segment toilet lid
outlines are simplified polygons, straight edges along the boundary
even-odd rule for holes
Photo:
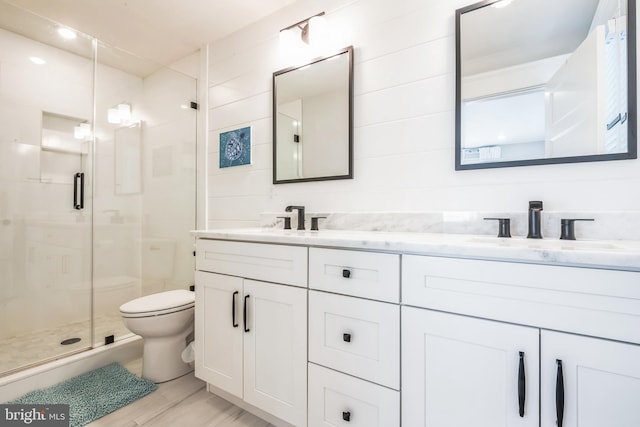
[[[173,290],[149,295],[138,298],[128,302],[120,306],[120,312],[133,314],[140,313],[145,313],[179,308],[182,309],[189,306],[193,306],[195,301],[195,292],[184,290]]]

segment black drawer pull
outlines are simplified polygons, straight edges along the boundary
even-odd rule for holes
[[[247,323],[247,312],[248,300],[250,296],[248,293],[244,298],[243,315],[244,331],[245,333],[250,332],[250,330]]]
[[[557,427],[563,427],[564,403],[564,384],[563,377],[562,360],[556,359],[557,367],[556,390],[556,409],[557,423]]]
[[[351,334],[349,333],[343,333],[343,341],[346,342],[351,342]]]
[[[525,408],[526,390],[526,383],[524,361],[524,352],[519,352],[519,358],[518,381],[518,391],[519,413],[519,417],[524,417]]]
[[[239,326],[239,325],[236,320],[236,297],[239,293],[239,291],[235,291],[232,295],[232,326],[235,328]]]
[[[344,421],[349,422],[350,422],[351,415],[350,411],[345,411],[347,412],[342,412],[342,417]]]
[[[343,269],[342,272],[342,277],[345,278],[350,278],[351,276],[351,271],[348,269]]]

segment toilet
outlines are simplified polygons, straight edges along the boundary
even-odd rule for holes
[[[187,290],[171,290],[137,298],[120,306],[120,312],[125,326],[132,332],[142,337],[144,341],[142,377],[157,383],[169,381],[192,371],[191,365],[182,361],[181,354],[193,337],[195,293]]]

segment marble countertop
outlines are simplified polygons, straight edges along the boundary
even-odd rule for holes
[[[521,262],[634,271],[640,271],[640,241],[616,240],[609,241],[583,240],[570,241],[554,239],[528,239],[520,237],[504,238],[482,235],[431,233],[332,230],[309,231],[286,230],[269,228],[198,230],[192,233],[199,238],[243,241],[262,243],[269,243],[395,252],[399,253]]]

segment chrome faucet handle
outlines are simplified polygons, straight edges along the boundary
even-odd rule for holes
[[[573,218],[569,219],[561,219],[561,233],[560,240],[576,240],[575,235],[575,229],[574,225],[575,221],[594,221],[594,219],[582,219]]]

